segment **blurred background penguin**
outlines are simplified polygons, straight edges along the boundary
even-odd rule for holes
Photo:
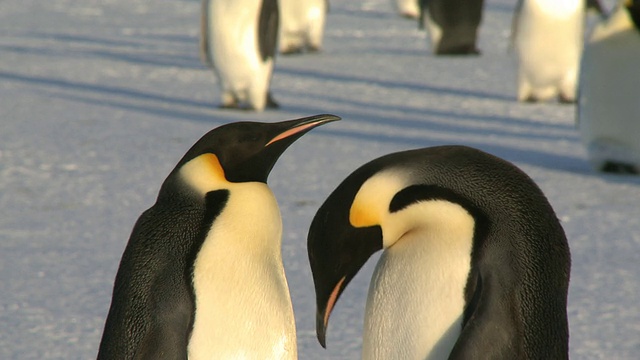
[[[640,82],[640,0],[621,0],[610,16],[596,26],[585,48],[582,60],[577,117],[578,126],[582,142],[586,147],[590,161],[596,170],[609,172],[638,174],[640,170],[640,97],[638,89]]]
[[[278,104],[272,97],[269,90],[275,59],[279,24],[279,9],[277,0],[202,0],[201,19],[200,52],[203,63],[213,70],[222,91],[220,108],[225,108],[261,111],[266,107],[277,108]]]
[[[282,54],[290,54],[301,53],[305,51],[314,52],[320,51],[322,47],[326,16],[329,7],[328,0],[279,0],[280,14],[280,28],[279,49]]]

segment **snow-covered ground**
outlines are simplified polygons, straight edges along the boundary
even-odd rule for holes
[[[426,36],[411,22],[396,15],[389,0],[332,0],[323,53],[278,58],[271,88],[283,109],[258,113],[217,110],[219,93],[214,75],[199,63],[197,48],[200,3],[196,0],[5,0],[0,2],[0,359],[95,359],[118,262],[136,218],[153,203],[161,182],[191,144],[212,127],[235,120],[279,121],[320,113],[342,115],[343,121],[317,128],[293,145],[282,157],[269,178],[280,204],[284,223],[283,255],[297,318],[300,359],[358,359],[362,316],[372,261],[347,289],[333,314],[328,333],[328,350],[322,349],[315,339],[313,286],[306,254],[306,231],[317,208],[338,183],[358,165],[389,152],[441,144],[467,144],[513,161],[531,175],[547,194],[567,232],[573,256],[570,296],[571,354],[574,359],[637,359],[640,348],[640,184],[638,177],[603,175],[591,171],[574,125],[574,107],[555,104],[520,104],[515,101],[515,63],[507,48],[514,0],[488,0],[479,42],[483,55],[471,58],[437,58],[429,53]]]

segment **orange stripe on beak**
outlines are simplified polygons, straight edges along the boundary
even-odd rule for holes
[[[275,142],[283,139],[293,135],[299,132],[318,125],[320,124],[317,122],[313,122],[307,124],[296,127],[283,132],[272,139],[264,146],[266,147]]]
[[[343,277],[337,284],[333,290],[328,300],[328,301],[324,316],[324,325],[325,329],[326,329],[328,322],[329,317],[336,302],[338,294],[340,290],[345,279],[345,277]]]

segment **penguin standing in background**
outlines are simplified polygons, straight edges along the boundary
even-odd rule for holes
[[[518,88],[517,97],[518,101],[534,102],[548,100],[555,97],[562,103],[574,103],[576,98],[577,80],[583,43],[583,34],[586,4],[584,0],[520,0],[517,5],[512,24],[512,41],[516,51],[518,64]]]
[[[418,3],[419,0],[393,0],[393,3],[398,13],[403,17],[410,19],[418,19],[420,11]]]
[[[439,146],[390,154],[367,163],[348,176],[331,194],[315,215],[308,236],[308,253],[315,286],[317,305],[316,323],[318,338],[323,347],[330,314],[345,288],[373,253],[384,249],[372,277],[366,305],[363,340],[363,359],[566,359],[568,355],[567,295],[570,271],[570,252],[565,234],[551,206],[541,191],[527,175],[510,163],[476,149],[460,146]]]
[[[200,52],[202,61],[215,72],[222,91],[222,108],[243,109],[262,111],[265,107],[278,109],[278,105],[272,97],[269,91],[277,46],[279,19],[278,0],[249,1],[245,0],[202,0],[201,19]]]
[[[582,141],[587,149],[590,160],[595,169],[600,171],[636,174],[640,173],[640,98],[639,94],[640,76],[640,0],[628,0],[620,2],[609,18],[598,24],[595,28],[585,48],[582,59],[577,117],[578,126]]]
[[[128,359],[297,359],[296,336],[294,316],[281,256],[282,223],[276,199],[266,184],[267,178],[275,162],[288,146],[310,129],[339,118],[332,115],[320,115],[312,117],[275,123],[239,122],[218,127],[205,135],[188,151],[163,183],[155,204],[141,215],[134,228],[123,255],[114,285],[112,302],[105,325],[98,355],[99,360]]]
[[[281,18],[279,48],[281,53],[285,54],[302,53],[305,49],[311,52],[316,52],[320,50],[322,46],[326,16],[328,9],[328,0],[279,0]]]
[[[432,51],[437,55],[478,55],[480,52],[476,45],[477,37],[477,31],[482,19],[483,4],[484,0],[419,0],[420,15],[419,22],[419,27],[427,29],[431,42]]]

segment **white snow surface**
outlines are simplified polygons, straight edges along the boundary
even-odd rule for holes
[[[162,181],[188,148],[207,131],[222,124],[237,120],[278,121],[322,113],[338,114],[344,120],[315,129],[295,143],[276,164],[269,181],[281,207],[284,224],[283,256],[296,314],[300,359],[359,359],[364,305],[374,257],[348,287],[334,311],[328,330],[327,350],[322,349],[315,337],[315,296],[306,250],[306,231],[317,208],[343,178],[363,163],[389,152],[445,144],[471,145],[510,160],[527,172],[543,189],[561,219],[570,242],[573,261],[569,303],[571,336],[570,349],[573,359],[637,359],[640,348],[640,178],[599,174],[591,170],[575,127],[574,106],[554,103],[522,104],[516,102],[516,63],[508,49],[513,0],[487,0],[479,39],[481,57],[435,57],[430,53],[426,34],[418,30],[415,22],[400,18],[389,0],[333,0],[327,21],[325,47],[320,54],[277,58],[271,91],[283,108],[262,113],[218,110],[220,92],[214,76],[198,60],[199,0],[86,0],[0,0],[0,359],[95,359],[119,260],[133,226],[140,213],[153,204]]]

